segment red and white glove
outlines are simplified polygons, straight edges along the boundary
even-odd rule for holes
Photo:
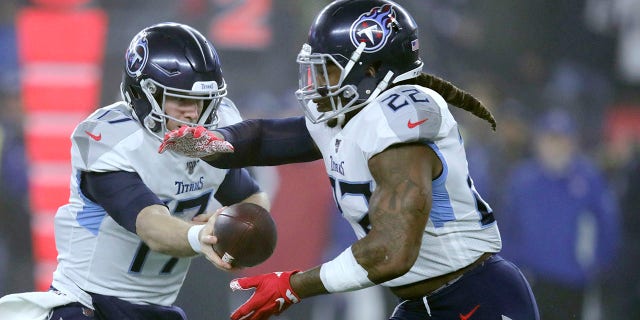
[[[191,127],[187,126],[183,126],[178,129],[166,133],[163,141],[159,148],[158,152],[162,153],[167,150],[170,150],[189,157],[195,158],[199,158],[211,155],[217,153],[230,153],[234,151],[233,146],[228,142],[219,138],[202,126]]]
[[[299,270],[285,272],[276,272],[252,277],[248,277],[232,280],[230,286],[233,291],[240,290],[246,290],[255,288],[253,295],[242,305],[233,312],[230,319],[235,320],[266,320],[272,315],[279,315],[291,305],[297,303],[301,300],[293,291],[290,284],[290,276],[300,271]]]

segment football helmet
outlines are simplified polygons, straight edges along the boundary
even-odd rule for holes
[[[125,54],[125,68],[121,85],[121,95],[133,110],[134,117],[155,136],[162,139],[167,130],[165,122],[169,119],[191,126],[200,125],[214,130],[218,122],[216,111],[221,101],[227,92],[218,55],[211,43],[198,31],[187,25],[167,22],[151,26],[140,31],[132,40]],[[197,123],[184,122],[169,116],[164,112],[164,103],[167,96],[203,101],[203,108]]]
[[[329,4],[318,14],[309,31],[308,40],[296,58],[300,67],[299,80],[299,88],[296,92],[296,96],[309,120],[315,123],[323,122],[362,107],[374,99],[391,84],[416,77],[422,72],[423,63],[419,56],[418,26],[407,11],[394,2],[386,0],[338,0]],[[331,111],[328,107],[319,108],[315,102],[321,99],[330,100]],[[335,75],[330,79],[328,68],[340,71],[339,81]],[[370,68],[376,71],[371,74]]]

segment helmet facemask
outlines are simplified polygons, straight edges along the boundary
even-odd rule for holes
[[[140,81],[141,90],[150,104],[151,108],[150,112],[144,119],[140,119],[147,130],[157,137],[162,139],[167,131],[167,121],[171,120],[187,126],[195,126],[200,125],[210,130],[216,129],[219,121],[216,113],[221,101],[226,94],[226,84],[219,88],[215,81],[205,82],[197,82],[193,84],[192,90],[186,90],[168,87],[163,85],[152,79],[148,78]],[[191,122],[180,120],[165,113],[165,105],[166,97],[174,97],[178,98],[202,101],[203,108],[199,114],[199,118],[197,122]]]
[[[311,122],[317,123],[344,116],[353,113],[373,101],[392,84],[418,77],[421,72],[423,64],[419,56],[419,42],[417,36],[417,25],[408,12],[394,2],[385,0],[336,0],[325,7],[315,19],[309,31],[308,39],[297,58],[301,70],[299,75],[300,83],[296,95]],[[340,70],[339,83],[326,86],[324,81],[327,63],[335,64]],[[328,112],[324,106],[317,113],[313,101],[320,96],[339,97]]]
[[[354,72],[366,72],[360,66],[359,59],[365,48],[364,44],[360,45],[352,54],[344,65],[337,61],[334,55],[323,53],[312,53],[312,47],[305,43],[297,58],[300,67],[299,76],[299,88],[296,92],[296,96],[309,120],[314,123],[320,123],[342,115],[353,110],[363,107],[377,97],[389,84],[389,80],[393,77],[393,72],[389,71],[379,83],[372,77],[357,76],[362,80],[358,85],[348,83],[344,81]],[[340,71],[339,81],[334,84],[329,81],[330,77],[328,70],[330,65],[337,67]],[[318,110],[318,106],[313,100],[328,99],[331,105],[331,110]]]
[[[350,72],[350,68],[343,67],[331,54],[311,53],[311,47],[306,43],[297,58],[298,63],[300,68],[299,72],[299,88],[296,92],[296,96],[300,103],[306,116],[314,123],[323,122],[344,113],[357,101],[358,97],[356,87],[352,85],[343,85],[344,78]],[[339,81],[332,83],[329,72],[330,66],[334,66],[340,72]],[[319,110],[315,101],[323,101],[323,106],[330,105],[330,110],[323,109]]]

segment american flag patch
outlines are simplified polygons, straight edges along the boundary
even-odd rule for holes
[[[419,41],[420,40],[416,39],[412,41],[411,44],[412,51],[416,51],[419,50]]]

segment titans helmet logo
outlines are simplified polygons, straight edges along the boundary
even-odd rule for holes
[[[397,22],[395,18],[396,14],[391,5],[385,5],[381,7],[375,7],[368,12],[363,14],[352,24],[350,29],[351,41],[354,46],[357,47],[362,43],[366,44],[364,51],[369,53],[378,51],[385,45],[391,33],[393,24]]]
[[[146,34],[143,33],[138,35],[133,39],[128,48],[126,52],[126,70],[128,74],[134,77],[140,76],[147,62],[148,58],[148,45],[146,37]]]

